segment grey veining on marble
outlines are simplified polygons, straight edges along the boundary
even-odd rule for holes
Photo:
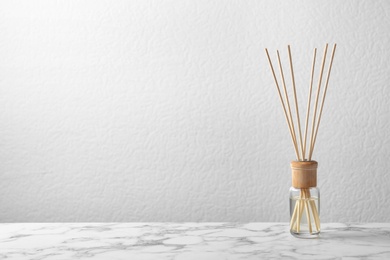
[[[282,258],[295,259],[390,259],[390,224],[323,224],[321,238],[308,240],[295,238],[290,235],[288,224],[284,223],[20,223],[0,224],[0,259],[46,259],[50,260],[69,259],[131,259],[139,260],[148,259],[172,259],[176,260],[189,259],[199,260],[236,259],[278,259]]]

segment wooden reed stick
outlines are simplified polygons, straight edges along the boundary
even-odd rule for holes
[[[316,55],[317,50],[315,47],[314,51],[312,64],[311,75],[309,90],[307,108],[306,119],[305,126],[304,141],[303,158],[305,161],[306,157],[306,150],[307,142],[306,144],[307,138],[308,120],[309,119],[311,100],[312,93],[312,89],[314,74],[315,67]]]
[[[318,84],[315,102],[314,112],[312,124],[311,138],[309,156],[309,161],[311,160],[313,139],[314,137],[314,130],[316,118],[317,109],[318,105],[318,99],[320,92],[321,85],[323,73],[326,57],[327,52],[328,44],[326,44],[324,51],[321,68]]]
[[[308,201],[306,199],[310,199],[310,195],[308,190],[305,190],[305,205],[307,219],[309,228],[309,232],[312,233],[312,230],[311,221],[309,207]]]
[[[318,131],[319,125],[320,125],[321,117],[325,100],[326,95],[329,81],[329,79],[332,67],[334,56],[336,49],[336,44],[334,44],[332,51],[331,59],[330,62],[328,70],[327,77],[321,103],[320,111],[316,128],[313,143],[311,148],[311,152],[310,157],[311,158],[314,148]]]
[[[313,215],[315,222],[317,232],[318,231],[320,230],[320,221],[317,209],[314,201],[312,200],[310,200],[311,207],[312,209]]]
[[[288,45],[288,49],[290,65],[291,74],[292,80],[292,84],[294,97],[296,110],[297,122],[299,133],[299,138],[301,150],[301,154],[303,152],[303,148],[302,137],[300,121],[298,106],[297,98],[296,93],[295,81],[294,74],[291,51],[290,46],[291,45]],[[302,156],[301,158],[303,158]]]
[[[300,194],[298,200],[297,199],[298,206],[297,210],[296,227],[296,231],[299,232],[300,232],[300,223],[302,211],[301,212],[302,204],[301,200],[302,196],[302,190],[300,190]]]
[[[279,86],[274,70],[269,54],[267,49],[265,49],[268,59],[269,63],[274,79],[275,83],[278,93],[283,109],[285,115],[286,121],[288,125],[290,132],[290,133],[295,150],[298,161],[299,159],[299,155],[297,147],[294,141],[294,137],[291,126],[289,122],[288,117],[285,106],[283,100],[280,90]]]
[[[301,202],[301,200],[298,200],[297,203],[299,204],[297,213],[296,226],[296,231],[299,232],[300,230],[300,221],[301,217],[300,219],[301,205],[302,207]]]
[[[303,195],[302,196],[303,191],[301,189],[300,205],[299,212],[298,225],[300,228],[300,224],[302,220],[304,207],[304,200],[302,199]],[[299,233],[299,230],[298,231]]]
[[[294,137],[293,135],[295,146],[297,147],[298,144],[297,143],[296,137],[294,124],[291,112],[290,104],[289,100],[286,86],[285,81],[283,70],[279,53],[278,49],[277,52],[277,54],[279,67],[283,85],[285,97],[286,102],[287,106],[287,109],[289,113],[289,118],[292,130]],[[298,160],[302,160],[301,159],[299,156],[299,152],[298,154]]]

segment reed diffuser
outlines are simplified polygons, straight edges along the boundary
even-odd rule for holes
[[[318,237],[320,230],[320,194],[317,185],[317,171],[318,163],[312,159],[313,153],[320,124],[325,100],[336,47],[334,43],[331,55],[324,87],[322,94],[322,98],[320,99],[321,90],[328,47],[328,43],[325,46],[318,78],[317,90],[312,111],[311,127],[309,123],[310,112],[312,103],[312,93],[316,59],[317,49],[314,49],[311,70],[308,98],[306,113],[304,134],[302,135],[299,108],[297,98],[293,64],[290,46],[288,48],[289,63],[291,75],[291,84],[295,110],[296,120],[295,125],[291,110],[290,102],[279,52],[277,50],[277,57],[283,91],[283,95],[270,57],[267,49],[265,49],[271,70],[288,127],[296,156],[296,160],[291,162],[292,176],[292,186],[290,189],[290,231],[292,235],[302,238],[313,238]],[[309,140],[307,140],[309,128],[311,129]]]

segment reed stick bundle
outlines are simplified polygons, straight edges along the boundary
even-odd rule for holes
[[[313,86],[317,49],[314,49],[311,69],[308,99],[306,110],[305,128],[303,138],[302,135],[299,108],[296,92],[296,88],[293,63],[290,45],[288,45],[288,51],[289,61],[292,83],[292,90],[294,99],[294,103],[296,115],[296,120],[295,125],[291,110],[290,102],[279,52],[277,50],[277,58],[279,66],[281,81],[283,86],[284,96],[283,98],[278,81],[272,63],[268,50],[265,50],[275,83],[288,127],[295,152],[298,161],[305,162],[311,162],[322,114],[328,87],[329,80],[336,48],[337,44],[334,44],[326,76],[325,85],[321,100],[319,99],[321,91],[322,79],[324,74],[328,45],[326,43],[319,73],[315,100],[314,101],[314,106],[312,110],[313,116],[312,115],[311,128],[309,142],[307,142],[312,99]],[[309,188],[301,188],[299,197],[296,201],[290,223],[290,230],[300,233],[302,218],[305,214],[310,233],[319,232],[320,228],[320,220],[315,200],[311,195]],[[297,125],[298,133],[294,130]]]

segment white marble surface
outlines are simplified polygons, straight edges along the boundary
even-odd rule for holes
[[[186,259],[202,260],[231,259],[278,259],[282,258],[295,259],[390,259],[390,224],[323,224],[321,237],[317,239],[305,240],[291,237],[287,223],[43,223],[15,223],[11,224],[0,224],[0,259],[94,259],[133,259],[137,260],[148,259],[173,259],[177,260]]]

